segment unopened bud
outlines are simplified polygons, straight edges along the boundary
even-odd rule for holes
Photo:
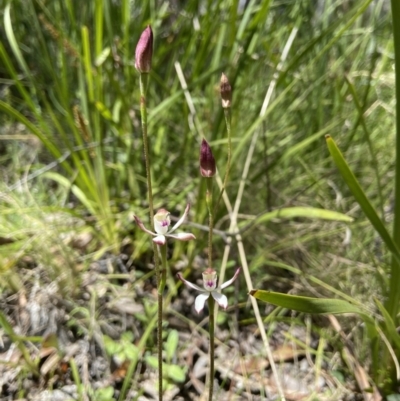
[[[203,177],[212,177],[215,175],[216,171],[216,165],[215,160],[210,147],[208,143],[205,139],[203,139],[201,144],[200,157],[200,172]]]
[[[232,89],[227,77],[223,72],[221,77],[220,84],[220,90],[222,103],[222,107],[225,108],[229,108],[231,107],[232,97]]]
[[[135,68],[141,73],[149,73],[151,69],[152,58],[153,50],[153,35],[152,30],[149,24],[146,29],[142,33],[136,47],[135,56]]]

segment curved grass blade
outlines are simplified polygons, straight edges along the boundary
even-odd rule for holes
[[[275,292],[255,289],[250,292],[251,295],[258,299],[275,305],[305,313],[320,314],[334,314],[351,313],[364,314],[364,312],[358,307],[346,301],[338,299],[320,298],[316,298],[284,294]]]
[[[378,334],[374,320],[360,308],[346,301],[338,299],[318,298],[291,295],[268,291],[253,289],[249,294],[258,299],[272,304],[278,306],[305,313],[318,314],[336,314],[351,313],[359,315],[365,323],[369,337],[373,341],[377,338]]]
[[[301,217],[305,218],[346,222],[350,223],[353,222],[353,218],[339,212],[322,209],[318,208],[306,207],[291,207],[287,208],[283,208],[279,209],[269,212],[263,214],[257,217],[255,221],[257,223],[264,223],[276,218],[283,218],[288,219]]]
[[[395,324],[392,318],[384,306],[378,299],[374,299],[374,300],[382,315],[383,316],[386,327],[386,333],[391,341],[395,344],[397,349],[400,350],[400,336],[398,332]]]
[[[329,151],[339,171],[350,190],[366,216],[387,246],[390,251],[400,264],[400,253],[397,247],[382,221],[379,217],[376,211],[369,201],[356,178],[347,163],[343,155],[330,135],[326,135],[326,140]],[[400,268],[397,264],[395,268]]]

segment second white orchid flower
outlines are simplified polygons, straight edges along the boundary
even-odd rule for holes
[[[147,229],[142,222],[137,216],[134,216],[136,222],[141,230],[153,236],[154,236],[153,241],[158,245],[165,245],[167,237],[182,241],[189,241],[195,239],[195,236],[191,233],[181,233],[171,234],[183,223],[187,216],[190,209],[190,205],[188,204],[185,209],[184,213],[175,225],[170,229],[169,228],[171,224],[170,214],[166,209],[160,209],[154,216],[154,227],[155,233]]]
[[[232,284],[240,273],[240,268],[237,269],[233,277],[229,280],[218,287],[217,286],[217,272],[212,269],[208,268],[202,273],[203,277],[203,283],[204,289],[184,279],[180,273],[177,274],[178,278],[187,286],[196,290],[201,293],[196,297],[195,302],[195,309],[198,314],[204,309],[205,301],[209,298],[210,294],[222,308],[226,309],[228,305],[228,301],[226,296],[218,291],[227,287]]]

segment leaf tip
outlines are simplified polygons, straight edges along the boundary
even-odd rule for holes
[[[254,289],[250,291],[249,294],[249,295],[254,296],[255,296],[255,295],[257,291],[258,290],[254,290]]]

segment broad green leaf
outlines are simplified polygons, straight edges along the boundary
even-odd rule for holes
[[[339,212],[316,208],[308,207],[290,207],[288,208],[284,208],[265,213],[261,215],[256,218],[255,223],[264,223],[276,218],[283,218],[288,219],[301,217],[304,218],[339,221],[346,222],[352,222],[353,218]]]
[[[171,330],[165,343],[165,348],[167,355],[167,361],[171,361],[176,352],[179,340],[179,334],[177,330]]]
[[[111,397],[114,395],[114,390],[113,386],[107,386],[109,387],[101,388],[95,390],[95,399],[98,401],[114,401],[114,398]]]
[[[339,171],[350,190],[366,216],[383,240],[388,248],[400,264],[400,253],[397,247],[382,221],[379,217],[373,206],[372,206],[353,173],[347,163],[343,155],[330,135],[326,135],[326,140],[328,148],[335,163]]]
[[[311,297],[297,296],[256,289],[249,292],[250,294],[257,299],[270,303],[274,305],[305,313],[318,314],[331,314],[354,313],[359,315],[365,323],[368,335],[371,341],[375,341],[378,336],[378,332],[375,326],[374,320],[364,311],[360,308],[346,301],[338,299],[314,298]]]
[[[146,363],[151,367],[155,369],[157,369],[158,365],[158,361],[157,357],[150,355],[146,355],[145,360]]]
[[[137,360],[137,359],[139,355],[139,349],[133,344],[125,343],[124,346],[124,355],[130,360]]]
[[[118,343],[105,334],[103,337],[103,339],[104,347],[108,355],[112,356],[121,351],[122,347],[122,345]]]
[[[324,314],[330,314],[353,313],[363,314],[362,310],[356,306],[346,301],[338,299],[330,299],[306,297],[302,296],[297,296],[262,290],[252,290],[249,294],[263,301],[271,303],[275,305],[305,313]]]
[[[165,368],[166,373],[169,379],[179,383],[183,383],[185,381],[186,377],[186,369],[176,365],[166,365]]]

